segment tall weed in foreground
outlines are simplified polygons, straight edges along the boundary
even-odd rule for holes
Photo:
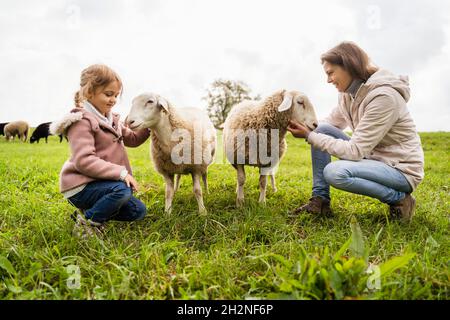
[[[272,253],[252,258],[262,260],[269,266],[274,275],[271,283],[267,286],[273,288],[273,292],[267,294],[262,298],[277,299],[356,299],[368,297],[373,297],[373,293],[381,289],[381,285],[392,272],[405,266],[414,257],[414,253],[407,253],[390,259],[378,265],[370,264],[368,260],[370,248],[366,244],[360,227],[355,217],[352,217],[351,226],[351,236],[335,254],[331,253],[329,247],[317,248],[314,253],[308,253],[302,246],[296,259],[287,259],[281,255]]]

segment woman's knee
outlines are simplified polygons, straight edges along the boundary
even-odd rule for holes
[[[329,184],[336,187],[342,185],[346,183],[350,177],[350,172],[348,169],[348,161],[341,160],[335,161],[328,164],[324,169],[323,174],[326,181]]]
[[[314,132],[319,133],[326,134],[328,135],[337,130],[339,130],[339,129],[335,127],[330,124],[322,122],[323,123],[319,123],[318,127],[314,130]]]
[[[324,134],[335,138],[343,140],[348,141],[350,138],[347,134],[340,129],[330,124],[326,123],[320,123],[319,126],[313,131],[316,133]]]

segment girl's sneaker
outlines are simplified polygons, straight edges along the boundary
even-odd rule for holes
[[[94,236],[101,237],[104,235],[105,228],[105,224],[93,221],[85,218],[84,213],[80,213],[77,209],[72,213],[71,217],[75,222],[72,234],[75,237],[82,239],[86,239],[90,238]]]

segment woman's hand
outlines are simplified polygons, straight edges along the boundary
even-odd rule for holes
[[[138,191],[139,186],[137,182],[134,178],[134,177],[129,174],[128,173],[124,180],[128,187],[131,187],[134,192]]]
[[[287,130],[292,133],[293,136],[297,138],[307,138],[311,130],[305,126],[295,121],[291,120],[288,125]]]

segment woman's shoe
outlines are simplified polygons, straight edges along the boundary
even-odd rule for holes
[[[415,212],[415,208],[416,202],[414,197],[410,194],[406,194],[405,198],[392,205],[390,205],[390,211],[391,217],[395,218],[393,219],[398,219],[405,222],[410,222]]]
[[[327,216],[331,216],[333,213],[330,206],[330,200],[323,198],[319,196],[313,196],[313,197],[309,199],[309,202],[302,206],[294,210],[289,213],[289,216],[295,216],[303,212],[314,214],[317,214]]]

